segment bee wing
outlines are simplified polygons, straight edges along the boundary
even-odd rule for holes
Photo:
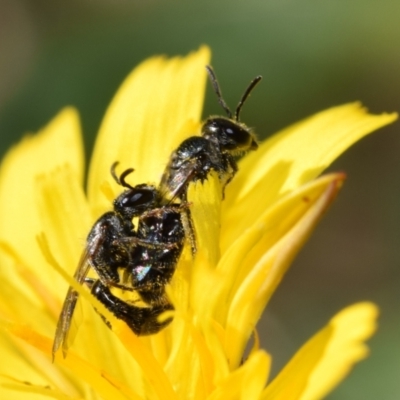
[[[185,192],[187,188],[188,183],[192,180],[195,175],[195,172],[198,167],[198,162],[194,159],[188,159],[184,164],[180,166],[179,170],[174,173],[169,173],[166,179],[162,179],[160,187],[160,194],[162,199],[168,199],[167,204],[173,203],[177,198],[182,198],[183,195],[186,196]]]
[[[58,349],[62,346],[64,358],[66,356],[68,349],[68,336],[72,319],[79,295],[79,293],[71,287],[69,287],[62,309],[60,316],[58,320],[52,350],[53,358]],[[92,258],[98,248],[104,240],[100,234],[94,237],[86,247],[80,259],[73,278],[81,285],[83,284],[88,273],[92,265]]]
[[[196,171],[198,171],[199,163],[196,158],[188,158],[179,168],[174,174],[169,171],[168,175],[163,176],[159,190],[163,205],[164,206],[168,206],[174,203],[177,198],[181,199],[181,203],[185,203],[185,208],[181,214],[181,218],[185,233],[190,243],[192,255],[196,255],[197,249],[195,231],[190,211],[187,207],[188,206],[187,199],[187,191],[188,185],[196,176]]]

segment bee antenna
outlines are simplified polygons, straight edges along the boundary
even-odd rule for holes
[[[131,189],[133,189],[134,188],[125,181],[126,176],[127,176],[133,172],[134,170],[133,168],[129,168],[122,173],[121,174],[119,178],[120,184],[121,185],[124,187]]]
[[[243,105],[246,100],[256,85],[261,81],[262,77],[263,76],[259,75],[251,81],[251,82],[245,91],[235,110],[235,119],[238,123],[239,121],[239,116]]]
[[[113,163],[110,170],[112,176],[116,182],[117,184],[130,189],[132,189],[134,188],[125,181],[126,176],[127,176],[135,170],[132,168],[130,168],[126,170],[118,177],[118,175],[116,173],[116,168],[119,164],[119,162],[117,161]]]
[[[218,98],[219,103],[223,108],[226,112],[229,118],[232,118],[232,113],[230,109],[224,100],[222,96],[221,90],[214,71],[211,66],[207,65],[206,68],[207,71],[214,90]]]
[[[116,173],[116,168],[119,164],[119,161],[115,161],[112,165],[110,169],[111,174],[113,178],[116,182],[117,184],[121,185],[121,183]]]

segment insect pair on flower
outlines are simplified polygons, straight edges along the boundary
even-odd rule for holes
[[[244,152],[257,149],[258,145],[252,130],[239,120],[241,110],[244,103],[253,89],[261,80],[261,76],[257,76],[246,89],[233,114],[222,97],[221,91],[213,69],[209,65],[206,68],[216,95],[227,116],[211,116],[203,123],[200,136],[192,136],[182,142],[172,153],[162,176],[159,186],[144,184],[132,186],[125,180],[134,169],[127,169],[118,176],[116,170],[117,162],[112,165],[111,173],[115,181],[125,189],[113,202],[113,210],[102,215],[95,223],[87,236],[86,245],[73,278],[80,284],[87,286],[95,297],[118,318],[124,321],[136,335],[147,335],[156,333],[171,322],[172,318],[160,319],[160,315],[166,311],[174,309],[166,294],[165,285],[170,282],[187,239],[194,257],[197,249],[196,238],[187,195],[189,184],[198,181],[204,182],[211,171],[215,171],[221,183],[223,194],[226,185],[232,180],[238,169],[235,157]],[[57,325],[53,347],[53,356],[61,346],[65,356],[68,348],[67,340],[71,322],[78,298],[78,292],[70,286]],[[130,292],[136,294],[139,300],[125,300],[113,292],[117,291]],[[88,273],[92,268],[96,274],[96,278],[89,278]],[[135,217],[137,227],[133,223]]]

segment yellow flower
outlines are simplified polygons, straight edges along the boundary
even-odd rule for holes
[[[278,133],[241,161],[238,173],[227,188],[223,203],[218,180],[213,175],[203,184],[192,184],[189,192],[199,251],[194,261],[186,248],[167,293],[175,305],[174,321],[157,335],[137,337],[71,279],[88,233],[96,218],[111,208],[111,201],[120,191],[108,172],[112,163],[118,160],[124,168],[135,167],[135,172],[129,176],[130,184],[158,182],[172,150],[185,138],[199,131],[206,79],[204,66],[210,61],[208,48],[202,49],[184,58],[153,58],[143,63],[128,76],[109,107],[101,127],[89,169],[87,197],[83,190],[84,161],[79,119],[75,109],[66,108],[38,134],[27,137],[7,154],[0,169],[0,257],[2,289],[0,295],[1,397],[18,400],[34,393],[40,398],[71,399],[286,399],[320,399],[329,392],[368,351],[364,343],[375,329],[376,307],[369,303],[356,304],[340,312],[299,350],[273,381],[269,380],[270,355],[259,347],[255,326],[263,310],[289,265],[335,196],[344,179],[344,174],[318,175],[338,156],[361,137],[395,120],[396,114],[370,115],[358,104],[349,104],[324,111]],[[52,364],[51,347],[56,323],[69,283],[80,292],[81,322],[66,359],[58,352]],[[114,325],[109,330],[94,310],[93,305]],[[244,355],[246,344],[253,339],[250,353]]]

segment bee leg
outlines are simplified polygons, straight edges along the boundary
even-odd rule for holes
[[[186,205],[190,204],[187,200],[186,192],[182,194],[181,199],[182,201],[183,209],[181,212],[181,218],[183,226],[184,231],[187,238],[188,238],[191,249],[192,256],[194,257],[197,251],[197,247],[195,234],[195,230],[192,218],[190,208]]]
[[[148,289],[149,288],[143,289],[138,289],[137,291],[139,294],[142,301],[149,305],[153,307],[157,306],[158,307],[170,307],[170,301],[167,296],[165,292],[165,285],[161,287],[155,287]]]
[[[236,162],[234,158],[230,155],[226,155],[226,164],[224,172],[224,174],[220,176],[220,180],[222,183],[222,200],[224,200],[225,196],[225,189],[226,187],[231,181],[234,177],[238,171],[238,167]],[[226,175],[225,180],[223,175],[225,175]]]
[[[160,250],[168,249],[172,249],[178,247],[179,243],[175,243],[157,242],[153,240],[147,240],[132,236],[125,236],[127,237],[122,237],[113,241],[112,244],[117,246],[118,245],[140,246],[152,249],[162,249]]]
[[[103,287],[113,287],[130,292],[136,290],[136,289],[131,286],[129,286],[112,281],[105,280],[103,279],[85,278],[84,284],[88,287],[91,291],[94,285],[94,284],[98,282],[102,282]]]
[[[171,212],[173,213],[185,210],[191,206],[191,203],[187,202],[183,202],[179,204],[166,205],[160,206],[162,207],[155,208],[145,211],[141,214],[141,218],[145,218],[155,216],[160,216],[166,213],[167,212]]]
[[[119,319],[123,320],[136,335],[147,335],[156,333],[166,326],[172,321],[172,316],[159,322],[159,318],[162,313],[166,311],[173,310],[173,306],[169,303],[150,307],[137,307],[122,300],[112,294],[108,287],[105,286],[98,280],[92,284],[91,293],[113,314]],[[102,316],[103,319],[107,325],[112,329],[111,323]]]
[[[85,284],[91,291],[94,285],[98,280],[94,278],[92,278],[86,277],[84,281]]]

